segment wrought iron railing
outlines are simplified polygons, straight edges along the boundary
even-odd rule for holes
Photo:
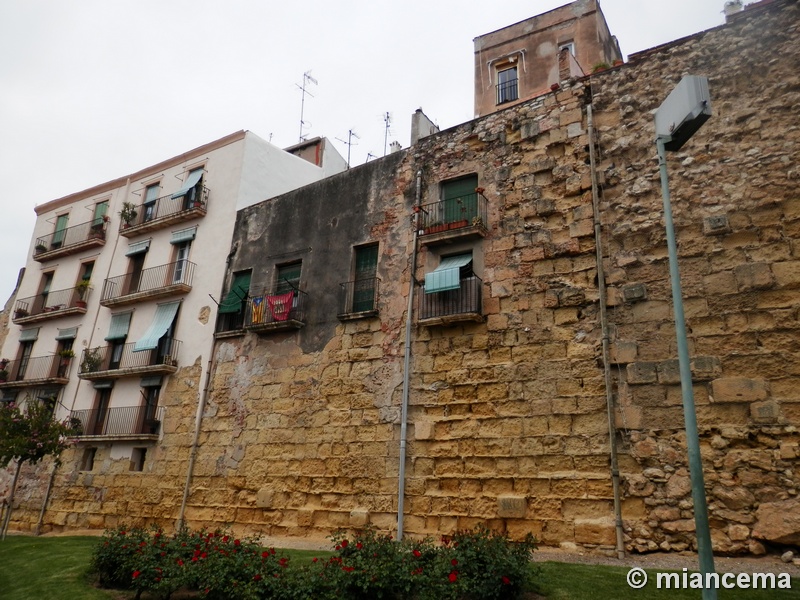
[[[143,203],[134,207],[135,217],[120,224],[120,230],[139,226],[154,222],[197,209],[207,209],[209,198],[209,189],[202,186],[202,192],[198,195],[188,194],[175,198],[170,195],[163,196],[153,201]]]
[[[153,349],[135,351],[135,343],[128,343],[121,345],[113,345],[85,349],[82,354],[79,374],[82,375],[106,371],[141,368],[156,366],[177,366],[177,356],[181,343],[180,341],[172,338],[162,338]]]
[[[376,310],[377,307],[379,278],[368,278],[339,284],[341,289],[340,315],[347,315]]]
[[[458,229],[472,226],[486,229],[488,216],[488,200],[481,194],[477,192],[421,206],[420,224],[423,234],[439,233],[451,229]]]
[[[465,314],[481,314],[482,310],[481,294],[482,290],[482,280],[475,275],[461,279],[459,288],[450,290],[426,294],[423,284],[419,299],[419,320]]]
[[[216,333],[222,333],[232,331],[236,331],[244,329],[245,325],[245,312],[243,310],[235,313],[219,313],[218,315],[216,327]]]
[[[77,307],[81,305],[85,307],[85,302],[89,292],[88,288],[82,296],[75,287],[68,289],[41,293],[35,296],[20,299],[16,301],[14,305],[13,318],[18,319]]]
[[[514,78],[496,85],[497,99],[496,103],[500,104],[513,101],[519,99],[518,88],[518,79]]]
[[[158,435],[163,417],[163,407],[145,406],[98,408],[70,411],[69,422],[73,430],[73,435],[77,437],[108,435]]]
[[[0,363],[0,384],[5,383],[33,381],[66,378],[68,374],[71,358],[55,355],[23,358]]]
[[[35,243],[34,256],[40,255],[55,250],[68,248],[82,243],[91,239],[105,240],[106,221],[104,217],[77,225],[54,231],[53,233],[37,238]]]
[[[258,326],[272,324],[278,325],[285,322],[305,322],[304,312],[307,296],[305,292],[298,290],[292,290],[280,293],[273,292],[251,297],[247,304],[246,326]]]
[[[103,286],[101,302],[132,294],[157,290],[174,285],[192,285],[193,275],[195,264],[187,260],[180,260],[175,262],[146,269],[139,272],[132,272],[106,279]]]

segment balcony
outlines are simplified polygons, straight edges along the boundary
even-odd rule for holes
[[[175,262],[107,279],[104,282],[100,304],[106,307],[117,307],[144,301],[166,298],[191,292],[193,275],[195,264],[186,260],[180,260]]]
[[[86,380],[107,379],[113,379],[143,374],[154,375],[167,375],[177,371],[177,354],[182,342],[171,338],[162,338],[155,349],[134,351],[135,343],[129,343],[122,345],[90,348],[83,351],[78,377]]]
[[[64,385],[68,384],[68,373],[72,358],[57,355],[24,358],[7,362],[4,367],[0,361],[0,388],[6,389],[39,386]]]
[[[340,302],[341,312],[337,315],[338,319],[344,321],[370,317],[378,315],[377,305],[379,278],[369,278],[343,283],[340,284],[341,292],[341,298]]]
[[[157,439],[159,433],[164,412],[163,407],[134,406],[130,407],[117,407],[102,409],[95,409],[75,410],[70,413],[69,418],[75,432],[73,435],[81,441],[123,440],[144,441]]]
[[[70,315],[86,313],[86,291],[82,295],[75,287],[67,289],[43,293],[36,296],[20,299],[15,302],[12,317],[13,322],[20,325],[38,322]]]
[[[218,315],[215,333],[215,338],[233,337],[244,334],[245,330],[245,312],[237,312],[235,313],[222,313]]]
[[[419,226],[421,243],[430,245],[452,241],[456,238],[460,240],[486,236],[488,232],[487,226],[488,220],[488,201],[482,194],[472,193],[466,195],[421,206]]]
[[[208,188],[202,187],[202,193],[193,198],[190,194],[174,198],[170,195],[161,197],[151,202],[141,204],[134,207],[134,217],[128,221],[123,221],[120,225],[120,235],[129,238],[160,229],[179,223],[205,216],[207,212],[209,193]]]
[[[419,323],[423,325],[447,325],[453,323],[467,321],[481,322],[485,319],[482,314],[482,280],[475,275],[461,279],[458,289],[425,294],[423,284],[419,298]]]
[[[107,222],[104,218],[101,222],[95,220],[56,231],[46,236],[41,237],[36,240],[33,258],[39,262],[45,262],[56,258],[73,254],[89,249],[104,246],[106,239],[106,228]]]
[[[304,310],[307,299],[307,294],[299,290],[292,290],[285,293],[269,293],[258,296],[253,296],[248,303],[248,308],[245,323],[245,329],[259,333],[269,333],[275,331],[298,329],[305,325],[305,319]]]

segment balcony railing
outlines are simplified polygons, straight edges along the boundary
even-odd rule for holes
[[[177,355],[182,342],[172,338],[162,338],[154,349],[135,351],[135,342],[117,346],[112,344],[108,346],[85,349],[82,354],[79,375],[83,379],[100,379],[115,378],[144,373],[163,374],[174,373],[177,369]]]
[[[484,237],[487,230],[488,214],[488,201],[482,194],[472,193],[466,195],[421,206],[420,223],[421,235],[425,236],[435,234],[439,234],[436,238],[459,236],[466,234],[476,234]]]
[[[119,407],[75,410],[70,413],[69,418],[74,431],[73,435],[77,437],[108,436],[124,437],[129,436],[154,436],[158,435],[163,417],[163,407],[141,406]]]
[[[63,385],[68,382],[68,373],[71,362],[71,358],[58,355],[49,355],[47,356],[31,357],[8,361],[0,370],[0,387],[25,387],[48,384]],[[0,362],[0,367],[5,363]]]
[[[93,247],[105,245],[105,233],[107,221],[103,219],[97,219],[92,221],[59,230],[45,236],[36,239],[33,259],[40,262],[71,254]]]
[[[245,328],[259,332],[266,332],[278,330],[295,329],[304,326],[305,316],[304,311],[307,299],[307,294],[299,290],[293,290],[286,292],[279,293],[273,292],[251,297],[247,305],[247,314],[245,320]]]
[[[376,278],[369,278],[343,283],[340,284],[341,294],[339,319],[344,320],[376,315],[377,313],[378,287],[380,279]]]
[[[497,100],[496,104],[501,104],[519,99],[518,86],[518,79],[514,78],[496,85]]]
[[[123,221],[120,225],[120,234],[128,237],[163,228],[173,224],[204,216],[207,212],[209,197],[209,189],[202,186],[202,192],[194,196],[190,193],[174,199],[171,195],[164,196],[150,202],[141,204],[135,207],[135,217],[127,222]]]
[[[482,280],[475,275],[461,279],[459,289],[437,292],[426,295],[423,284],[419,299],[419,320],[429,324],[437,324],[461,321],[483,321],[481,300]]]
[[[116,306],[188,293],[192,288],[193,273],[196,265],[188,260],[180,260],[175,262],[107,279],[104,282],[100,304],[107,307]]]
[[[68,289],[41,293],[36,296],[19,299],[15,302],[12,317],[13,323],[31,323],[72,314],[82,314],[86,312],[86,301],[89,289],[83,294],[83,298],[74,287]]]
[[[219,337],[230,332],[243,332],[245,325],[245,312],[243,311],[233,313],[222,313],[218,314],[216,329],[216,333]]]

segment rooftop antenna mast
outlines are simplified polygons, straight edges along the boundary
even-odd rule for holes
[[[301,98],[300,132],[299,141],[300,142],[306,141],[303,134],[303,130],[305,125],[304,116],[304,108],[305,96],[308,95],[314,97],[307,89],[308,82],[318,85],[318,81],[310,75],[311,71],[309,70],[303,74],[303,81],[302,85],[294,84],[302,91]]]
[[[387,152],[388,135],[390,133],[391,115],[388,111],[384,115],[385,128],[384,147],[384,156],[386,156]]]
[[[336,139],[347,145],[348,149],[347,156],[347,167],[349,170],[350,162],[350,153],[352,145],[357,145],[352,140],[352,138],[360,139],[359,137],[353,129],[348,130],[348,137],[347,141],[341,139],[337,137]]]

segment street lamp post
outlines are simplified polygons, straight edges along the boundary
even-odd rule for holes
[[[673,222],[665,151],[679,149],[711,115],[707,78],[687,75],[672,91],[656,112],[656,141],[661,181],[673,303],[687,447],[700,568],[705,583],[707,574],[715,572],[697,424],[692,382],[690,361],[677,254],[677,248]],[[702,594],[703,600],[717,600],[716,589],[703,587]]]

